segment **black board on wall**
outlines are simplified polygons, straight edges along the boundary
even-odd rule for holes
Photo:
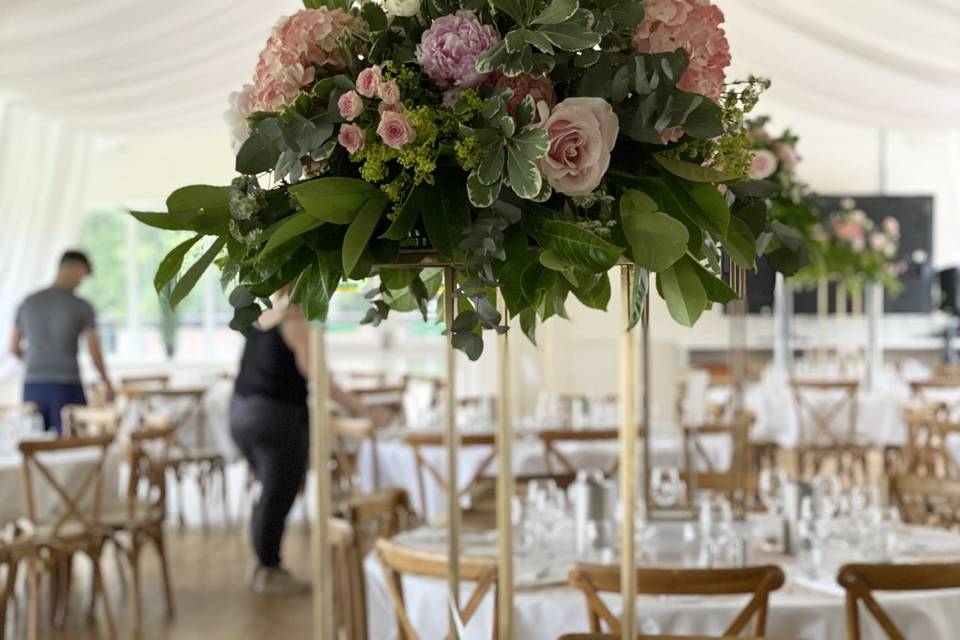
[[[931,264],[933,241],[933,196],[881,196],[877,195],[861,196],[827,195],[816,198],[816,203],[825,217],[841,208],[839,203],[843,198],[852,197],[860,208],[878,225],[889,215],[899,220],[901,231],[901,241],[898,257],[906,263],[907,269],[900,277],[904,287],[897,296],[885,295],[884,312],[901,313],[929,313],[934,309],[933,288],[936,275]],[[772,309],[775,273],[772,267],[760,259],[757,271],[748,273],[747,291],[749,311],[753,313],[766,313]],[[816,291],[795,291],[794,308],[795,313],[816,313]],[[835,296],[831,285],[830,302],[830,313],[834,312]]]

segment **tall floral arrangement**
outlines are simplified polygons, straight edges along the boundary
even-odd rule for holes
[[[310,319],[323,320],[340,280],[372,278],[366,322],[377,324],[394,311],[425,310],[436,295],[456,296],[453,342],[473,359],[482,351],[481,329],[507,330],[495,303],[496,292],[532,339],[538,322],[564,315],[571,294],[589,307],[605,308],[610,297],[609,268],[625,260],[638,268],[633,318],[639,317],[651,274],[674,319],[689,326],[712,304],[730,302],[736,294],[721,278],[724,259],[751,268],[760,252],[790,249],[793,231],[773,218],[761,181],[748,179],[753,158],[745,118],[766,83],[755,79],[732,83],[726,74],[731,58],[720,9],[704,0],[388,0],[382,3],[306,0],[304,9],[278,22],[258,59],[251,83],[231,98],[238,177],[227,187],[192,185],[171,194],[166,212],[133,212],[146,225],[196,232],[162,261],[156,277],[157,290],[174,281],[171,302],[181,301],[205,269],[216,262],[236,310],[233,325],[241,330],[255,321],[270,294],[288,283]],[[440,262],[458,264],[459,279],[454,290],[440,292]]]

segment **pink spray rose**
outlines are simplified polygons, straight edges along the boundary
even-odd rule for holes
[[[572,196],[589,194],[599,185],[609,166],[611,152],[615,144],[619,129],[618,120],[610,104],[601,98],[591,97],[574,97],[564,100],[555,107],[543,125],[549,134],[550,144],[547,154],[537,162],[541,172],[551,186],[558,192]]]
[[[354,124],[344,124],[340,128],[337,140],[348,152],[352,154],[360,150],[364,147],[365,141],[364,131],[358,126]]]
[[[322,7],[315,10],[305,9],[280,20],[274,28],[260,56],[256,67],[250,105],[252,111],[279,111],[290,105],[303,89],[309,88],[316,80],[316,67],[322,72],[335,72],[343,69],[345,65],[338,41],[341,34],[353,28],[354,21],[347,13],[338,9],[332,10]]]
[[[386,104],[390,105],[398,103],[400,99],[400,91],[398,85],[394,80],[380,82],[377,93],[379,98]]]
[[[795,167],[799,162],[800,158],[794,147],[786,144],[780,144],[775,147],[776,156],[781,163],[789,167]]]
[[[453,14],[442,16],[434,20],[429,28],[422,34],[421,41],[416,48],[416,59],[426,74],[439,86],[445,88],[455,87],[473,88],[483,83],[487,76],[476,71],[476,59],[500,40],[500,36],[493,26],[482,24],[474,13],[466,10],[460,10]]]
[[[383,113],[390,112],[396,112],[401,113],[406,110],[403,104],[399,102],[391,104],[386,102],[381,102],[378,106],[378,113],[382,115]]]
[[[657,133],[661,143],[666,144],[678,141],[683,137],[685,131],[683,127],[678,126],[676,127],[671,127],[658,131]]]
[[[526,96],[530,95],[534,100],[535,104],[542,102],[546,103],[548,110],[553,108],[556,103],[556,97],[552,83],[548,77],[537,78],[526,74],[521,74],[511,78],[505,75],[500,75],[497,79],[495,86],[497,89],[510,88],[514,93],[506,105],[508,113],[513,115]]]
[[[386,145],[395,149],[399,149],[408,143],[412,142],[416,137],[416,133],[406,116],[402,113],[393,111],[387,111],[382,114],[380,123],[377,129],[378,134]]]
[[[681,90],[702,94],[718,102],[724,86],[726,68],[731,62],[729,46],[724,30],[719,25],[725,20],[722,11],[705,0],[644,0],[646,15],[634,34],[634,44],[640,53],[653,53],[672,52],[679,48],[685,49],[689,55],[689,65],[677,84]]]
[[[363,101],[359,94],[352,90],[342,94],[338,101],[338,108],[341,116],[348,121],[354,120],[363,110]]]
[[[375,65],[364,69],[358,74],[356,85],[358,93],[363,96],[369,98],[373,98],[377,93],[381,79],[381,70],[379,66]]]
[[[749,178],[753,180],[762,180],[768,178],[776,172],[778,165],[776,156],[770,150],[757,150],[752,152],[752,159],[748,174]]]

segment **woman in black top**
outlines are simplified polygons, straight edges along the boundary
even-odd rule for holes
[[[252,576],[252,587],[255,592],[266,595],[285,595],[305,592],[309,586],[296,580],[281,566],[280,549],[286,518],[304,480],[307,468],[309,439],[308,434],[309,424],[307,402],[308,325],[299,306],[291,305],[285,308],[275,307],[261,316],[259,329],[253,329],[247,338],[230,407],[230,425],[232,437],[247,460],[262,489],[252,515],[252,541],[258,564]],[[352,397],[332,384],[331,395],[334,401],[351,413],[363,413],[364,407]]]

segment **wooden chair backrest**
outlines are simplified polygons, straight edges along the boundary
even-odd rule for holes
[[[400,636],[404,640],[419,640],[419,636],[406,612],[401,577],[405,574],[436,578],[447,578],[448,562],[445,554],[410,549],[382,538],[375,544],[396,614]],[[498,638],[497,621],[497,559],[472,556],[462,556],[459,562],[460,579],[464,581],[476,582],[476,587],[464,606],[455,611],[460,624],[467,625],[487,594],[492,590],[494,601],[494,622],[491,636],[494,640]]]
[[[903,470],[907,473],[954,477],[960,476],[960,464],[947,446],[947,439],[954,434],[960,434],[960,422],[950,420],[946,406],[940,403],[933,403],[909,409],[904,412],[904,420],[907,426],[907,440],[903,450]]]
[[[361,556],[365,556],[373,547],[376,541],[381,538],[390,538],[399,533],[414,527],[419,521],[411,506],[407,492],[399,487],[347,498],[343,504],[344,517],[351,527]]]
[[[553,474],[558,472],[554,465],[555,461],[559,466],[559,473],[574,474],[580,469],[558,448],[562,443],[575,442],[616,442],[619,437],[619,428],[609,429],[585,429],[581,430],[563,429],[547,429],[536,432],[543,446],[545,468],[548,474]],[[609,469],[603,470],[605,477],[610,477],[616,473],[620,459],[616,457]],[[644,430],[641,426],[637,426],[638,437],[643,438]]]
[[[9,404],[0,404],[0,419],[9,414],[28,415],[38,413],[38,406],[33,402],[28,402]]]
[[[207,389],[203,387],[177,387],[179,388],[139,389],[131,389],[123,391],[132,403],[138,405],[139,414],[152,413],[168,415],[173,422],[174,430],[171,448],[181,452],[188,452],[195,449],[201,449],[205,446],[204,401]],[[199,420],[194,442],[187,442],[181,429],[192,420]],[[176,410],[171,413],[171,403],[177,403]]]
[[[451,491],[451,484],[445,473],[424,457],[423,448],[439,447],[443,446],[443,435],[435,432],[409,432],[404,437],[405,443],[411,447],[416,461],[419,488],[422,504],[426,504],[425,472],[429,474],[442,489],[447,492]],[[475,483],[488,472],[496,457],[495,438],[494,434],[461,434],[460,439],[460,447],[489,447],[489,453],[484,457],[471,478],[462,488],[456,489],[458,497],[462,496],[470,492]]]
[[[169,417],[152,414],[141,415],[141,427],[129,433],[128,461],[130,468],[126,498],[127,513],[132,517],[138,504],[146,504],[161,516],[165,512],[166,502],[166,476],[168,456],[175,426]]]
[[[375,437],[375,430],[372,421],[367,418],[355,418],[339,416],[333,416],[331,420],[331,428],[334,435],[333,442],[333,454],[336,464],[334,479],[342,488],[351,494],[355,492],[359,474],[358,453],[363,441]]]
[[[857,422],[859,381],[811,380],[802,380],[792,379],[790,385],[794,398],[802,445],[818,441],[834,444],[850,443],[855,439]],[[842,435],[835,432],[832,425],[837,418],[846,412],[846,424]],[[823,399],[823,393],[832,391],[839,392],[839,398],[828,400]],[[812,393],[814,398],[809,398]]]
[[[38,517],[35,490],[35,476],[55,494],[59,503],[58,516],[52,527],[52,535],[57,536],[64,532],[64,527],[71,523],[80,525],[79,535],[88,536],[94,533],[100,523],[103,485],[103,470],[108,448],[113,440],[113,435],[100,435],[91,437],[63,438],[58,440],[24,441],[19,444],[22,460],[23,487],[28,519],[37,525]],[[98,449],[97,457],[79,484],[71,481],[71,486],[66,486],[40,458],[42,454],[77,451],[85,449]]]
[[[955,530],[960,528],[960,480],[912,475],[891,476],[888,487],[890,503],[897,507],[904,522],[911,524],[934,526]]]
[[[336,626],[340,640],[367,640],[367,617],[364,575],[362,565],[364,554],[359,550],[354,530],[347,521],[332,518],[329,523],[330,545],[332,556],[334,591],[334,606]]]
[[[729,640],[729,636],[692,636],[686,635],[682,636],[664,635],[643,635],[637,636],[637,640]],[[577,633],[573,634],[566,634],[560,637],[559,640],[621,640],[622,636],[619,634],[595,633]],[[754,638],[744,638],[741,640],[757,640]],[[792,640],[787,638],[779,638],[775,640]]]
[[[846,590],[846,605],[847,635],[849,640],[859,640],[861,637],[858,602],[862,602],[886,634],[890,640],[907,640],[873,596],[872,591],[904,591],[960,588],[960,563],[945,563],[941,564],[849,564],[841,567],[836,580]]]
[[[784,575],[781,569],[775,566],[757,566],[744,568],[714,569],[670,569],[648,568],[637,569],[636,576],[638,595],[716,595],[753,594],[752,598],[724,632],[724,636],[737,636],[746,628],[751,618],[755,618],[752,635],[762,637],[765,632],[769,593],[778,589],[784,584]],[[569,583],[584,593],[586,599],[591,631],[600,633],[602,622],[614,633],[620,633],[620,622],[598,595],[603,592],[619,593],[621,588],[620,568],[615,566],[575,563],[569,573]]]
[[[120,378],[120,385],[121,393],[125,391],[140,390],[158,390],[167,389],[169,385],[170,376],[165,374],[151,374],[147,375],[126,376]]]
[[[717,472],[700,438],[707,437],[726,436],[730,438],[733,449],[749,441],[749,431],[755,421],[755,416],[749,412],[745,412],[730,420],[724,420],[704,423],[699,425],[686,425],[682,426],[683,440],[683,448],[685,468],[689,471],[694,469],[701,462],[709,472]]]
[[[687,498],[690,504],[694,503],[695,491],[704,489],[725,493],[733,504],[740,508],[747,508],[751,497],[756,494],[756,472],[750,467],[753,463],[749,445],[749,431],[755,420],[753,413],[744,411],[728,421],[713,422],[697,425],[686,425],[682,427],[683,438],[684,478],[687,489]],[[729,439],[732,453],[730,467],[723,471],[716,469],[707,452],[702,439],[712,437],[725,437]],[[706,467],[706,471],[700,471],[701,462]]]
[[[86,437],[98,435],[108,435],[113,436],[118,433],[122,417],[118,409],[112,405],[97,407],[82,405],[67,405],[62,408],[61,415],[62,428],[64,437]]]

